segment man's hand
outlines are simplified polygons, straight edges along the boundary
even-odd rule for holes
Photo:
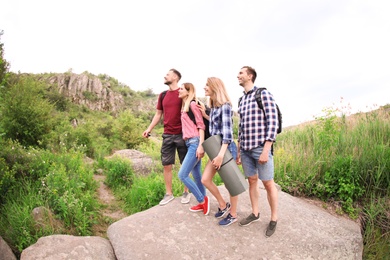
[[[150,131],[149,130],[145,130],[143,133],[143,137],[147,138],[150,137]]]

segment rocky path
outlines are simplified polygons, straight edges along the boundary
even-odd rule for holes
[[[99,213],[98,223],[93,226],[93,235],[102,237],[106,237],[107,228],[113,223],[129,215],[121,210],[121,201],[117,200],[114,195],[110,188],[104,183],[106,178],[101,169],[97,174],[94,175],[94,180],[98,182],[99,186],[97,190],[98,198],[102,206]],[[132,161],[134,173],[140,176],[147,175],[150,171],[154,164],[152,158],[141,152],[133,149],[125,149],[123,150],[118,150],[106,159],[109,159],[115,156],[118,156],[125,159],[129,159]],[[94,163],[93,162],[92,158],[87,162],[90,164]]]
[[[100,209],[99,220],[98,224],[94,225],[93,230],[93,235],[102,237],[106,237],[106,233],[108,226],[114,222],[119,220],[127,216],[127,214],[121,210],[120,206],[120,202],[116,199],[111,190],[104,182],[106,178],[106,175],[101,175],[95,174],[94,179],[100,184],[97,191],[99,202],[104,206]]]

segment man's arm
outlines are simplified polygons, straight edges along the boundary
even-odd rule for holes
[[[163,111],[157,109],[155,114],[149,126],[143,133],[143,137],[148,138],[150,133],[153,129],[159,122],[161,119]]]

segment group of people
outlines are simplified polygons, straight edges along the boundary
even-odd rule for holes
[[[181,165],[178,176],[185,185],[181,203],[190,203],[190,191],[199,203],[191,207],[189,211],[196,212],[203,211],[204,216],[210,213],[210,200],[206,193],[206,187],[218,202],[218,209],[214,217],[220,218],[219,225],[228,226],[238,220],[237,212],[238,196],[230,196],[229,201],[225,201],[218,188],[213,181],[213,177],[221,167],[225,152],[229,150],[237,164],[241,164],[249,184],[249,193],[252,210],[251,214],[239,222],[239,226],[246,226],[260,219],[258,200],[259,199],[258,178],[262,181],[267,192],[267,197],[271,210],[271,219],[265,233],[268,238],[276,231],[277,217],[278,194],[274,181],[274,171],[272,145],[275,141],[278,127],[276,104],[272,95],[267,89],[262,90],[261,97],[264,108],[260,110],[255,99],[255,95],[257,88],[254,84],[257,74],[254,68],[244,65],[237,76],[239,84],[245,90],[237,111],[240,116],[237,146],[233,138],[233,116],[232,103],[222,80],[215,77],[208,78],[204,89],[211,112],[207,114],[205,105],[197,99],[194,85],[190,83],[184,83],[179,87],[178,83],[181,78],[180,72],[175,69],[170,69],[164,78],[164,82],[170,89],[160,94],[158,99],[156,112],[149,126],[143,133],[143,137],[149,137],[150,133],[163,116],[164,131],[161,152],[161,159],[164,170],[164,177],[166,193],[159,205],[165,205],[174,199],[172,188],[172,166],[175,162],[175,155],[177,151]],[[220,151],[215,158],[209,158],[202,175],[201,170],[201,162],[205,152],[202,144],[205,139],[205,125],[202,118],[209,120],[209,127],[210,135],[220,135],[222,140]],[[193,179],[189,176],[192,172]]]

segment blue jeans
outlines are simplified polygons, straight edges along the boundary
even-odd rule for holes
[[[179,179],[184,183],[193,194],[199,203],[204,201],[204,197],[206,194],[206,190],[204,186],[201,181],[202,177],[201,172],[201,161],[196,156],[196,151],[198,147],[199,143],[199,137],[195,137],[186,140],[185,142],[187,146],[187,153],[183,161],[180,169],[178,175]],[[191,170],[194,181],[189,177]]]

